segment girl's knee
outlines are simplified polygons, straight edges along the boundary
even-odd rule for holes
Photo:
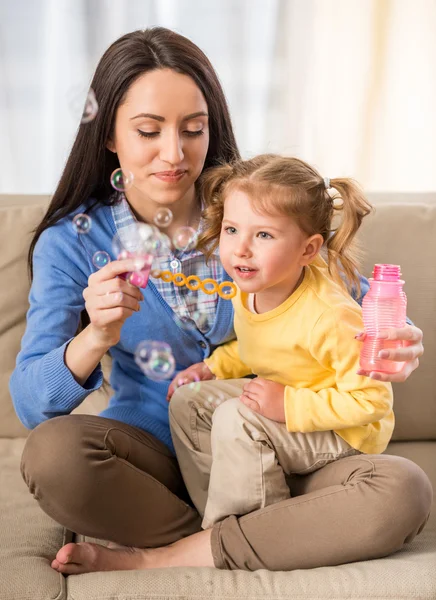
[[[174,391],[169,404],[169,413],[170,423],[173,422],[178,423],[186,421],[187,416],[193,408],[197,408],[197,404],[194,397],[194,393],[186,386],[181,386]]]

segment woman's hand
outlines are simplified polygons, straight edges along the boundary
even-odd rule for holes
[[[390,328],[385,330],[380,333],[379,337],[389,340],[401,340],[405,343],[402,348],[386,350],[382,350],[379,355],[380,358],[404,362],[403,368],[397,373],[390,374],[378,372],[370,372],[359,369],[358,374],[367,376],[377,380],[388,382],[404,382],[419,365],[419,358],[424,354],[423,339],[423,332],[417,327],[411,325],[407,325],[402,328]],[[365,332],[355,337],[359,341],[365,340]]]
[[[85,307],[88,313],[90,320],[89,328],[95,342],[100,345],[109,348],[119,342],[121,329],[126,319],[136,312],[140,310],[139,302],[144,299],[140,290],[123,279],[119,277],[122,273],[137,271],[139,267],[137,259],[126,259],[111,262],[96,272],[92,273],[88,279],[88,287],[82,292],[85,300]]]
[[[190,366],[190,367],[178,373],[169,386],[166,398],[168,402],[177,388],[190,383],[198,381],[202,381],[215,379],[214,375],[209,368],[204,362],[200,362]]]

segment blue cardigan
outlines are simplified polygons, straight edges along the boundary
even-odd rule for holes
[[[32,428],[52,417],[69,414],[91,393],[101,386],[103,377],[100,365],[95,369],[83,386],[79,385],[65,364],[64,355],[67,346],[76,334],[84,306],[83,291],[87,286],[88,276],[96,270],[92,263],[92,255],[100,249],[112,255],[111,242],[116,230],[110,207],[99,204],[87,213],[93,218],[90,233],[78,235],[72,227],[72,216],[87,209],[83,205],[69,217],[63,219],[43,232],[36,245],[33,259],[34,275],[29,297],[30,307],[27,314],[27,326],[9,386],[15,409],[19,418],[27,428]],[[144,339],[165,341],[171,346],[176,363],[176,370],[180,371],[208,357],[216,346],[234,337],[232,302],[219,298],[216,317],[212,329],[204,335],[196,329],[185,330],[179,327],[174,319],[174,313],[159,294],[150,279],[145,291],[140,311],[127,319],[123,326],[119,343],[110,349],[113,363],[110,381],[114,394],[101,416],[117,420],[148,431],[174,451],[170,435],[166,394],[170,381],[156,382],[146,378],[134,361],[135,348]],[[361,276],[362,297],[369,288],[367,280]]]
[[[34,275],[29,297],[30,307],[27,314],[27,326],[9,386],[15,409],[19,418],[26,427],[33,428],[50,417],[68,414],[85,400],[86,396],[100,387],[103,379],[100,365],[95,369],[83,386],[79,385],[65,364],[64,355],[67,345],[76,334],[84,305],[83,292],[90,274],[96,270],[92,263],[92,256],[98,250],[104,250],[112,256],[111,243],[116,231],[110,206],[98,205],[88,213],[93,218],[90,233],[79,235],[73,230],[72,217],[65,218],[43,232],[36,245],[33,259]],[[185,330],[178,326],[171,309],[159,294],[151,279],[143,293],[140,311],[128,318],[123,326],[119,343],[110,349],[113,362],[110,382],[115,392],[102,416],[121,421],[151,433],[173,450],[169,427],[166,393],[171,380],[158,382],[147,379],[134,361],[135,348],[144,339],[166,341],[171,347],[176,363],[176,370],[180,371],[208,356],[217,345],[234,337],[232,302],[219,298],[216,317],[211,330],[204,334],[196,329]],[[73,214],[85,211],[84,205]]]

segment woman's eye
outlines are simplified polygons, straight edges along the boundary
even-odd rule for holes
[[[272,237],[269,233],[265,232],[259,232],[258,235],[261,239],[272,239]]]
[[[232,234],[236,233],[236,229],[233,227],[226,227],[225,230],[228,234],[232,235]]]
[[[137,130],[138,134],[140,137],[149,138],[153,138],[159,135],[160,132],[156,131],[157,132],[145,132],[141,130]]]
[[[204,133],[204,130],[202,129],[200,130],[193,131],[187,130],[183,133],[189,137],[193,137],[200,136]]]

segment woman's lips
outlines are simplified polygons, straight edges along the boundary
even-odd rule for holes
[[[170,171],[160,172],[154,173],[154,176],[160,180],[165,182],[174,183],[179,181],[186,173],[187,172],[183,170],[180,170],[176,171]]]

